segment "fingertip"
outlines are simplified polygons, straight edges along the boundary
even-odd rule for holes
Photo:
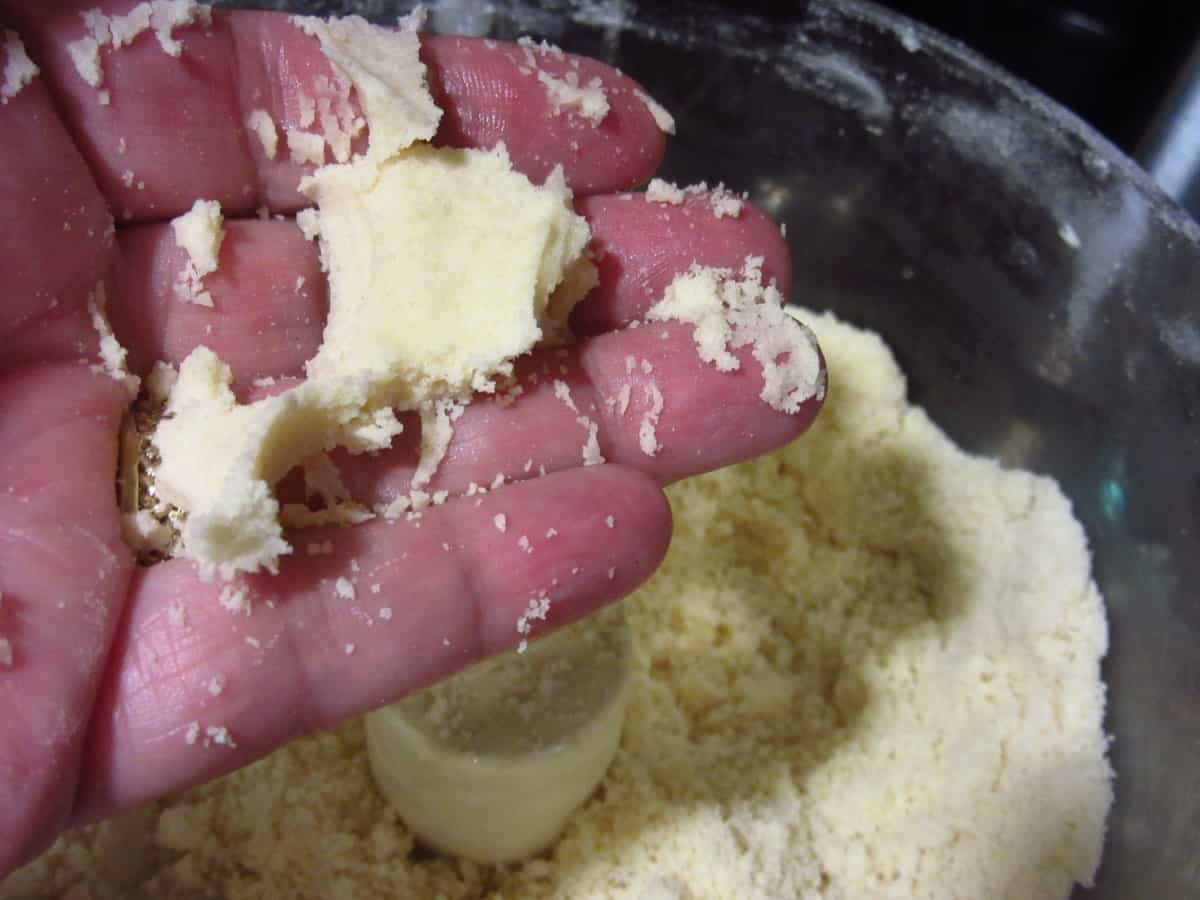
[[[748,257],[762,257],[763,280],[775,283],[786,299],[790,291],[792,272],[789,248],[777,224],[767,213],[746,200],[736,215],[718,214],[714,206],[714,193],[707,191],[687,192],[679,204],[649,201],[644,193],[586,197],[577,201],[576,210],[590,222],[600,283],[574,311],[571,322],[577,334],[593,335],[619,328],[640,317],[659,300],[674,278],[694,265],[741,271]]]
[[[665,137],[644,100],[642,90],[635,81],[598,60],[482,38],[423,35],[421,53],[433,97],[444,112],[436,142],[451,146],[490,148],[503,141],[514,166],[538,184],[558,165],[562,165],[568,185],[579,195],[626,190],[649,179],[665,155]],[[607,104],[607,112],[589,117],[586,102],[554,102],[554,90],[588,90],[594,83]]]
[[[670,504],[659,482],[648,473],[629,465],[615,465],[606,467],[615,472],[619,472],[627,486],[629,507],[636,511],[647,538],[642,550],[643,563],[647,577],[660,565],[668,550],[673,534],[674,521]]]
[[[596,407],[603,421],[604,451],[609,458],[634,463],[663,485],[779,449],[806,431],[820,410],[819,388],[793,412],[782,412],[765,401],[763,371],[750,346],[731,350],[739,365],[726,372],[698,358],[692,325],[666,321],[595,336],[581,346],[580,363],[600,399]],[[656,396],[659,400],[658,415],[654,414]]]

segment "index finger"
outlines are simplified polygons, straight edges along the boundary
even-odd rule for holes
[[[310,203],[296,190],[300,178],[316,167],[305,159],[305,148],[288,146],[289,129],[316,134],[321,127],[312,109],[328,91],[333,70],[316,39],[300,30],[286,14],[260,12],[212,12],[211,26],[198,22],[173,29],[169,35],[181,45],[178,57],[166,53],[149,30],[124,47],[99,50],[100,86],[89,84],[68,47],[89,34],[75,2],[46,11],[40,0],[14,0],[13,13],[59,102],[65,120],[120,222],[169,218],[189,208],[197,197],[218,200],[228,215],[248,215],[263,205],[273,212],[292,212]],[[540,183],[555,165],[562,165],[569,185],[580,195],[629,188],[649,178],[661,158],[665,140],[636,83],[602,63],[553,51],[471,38],[421,36],[421,54],[431,92],[445,113],[435,142],[458,147],[491,147],[503,140],[515,168]],[[577,105],[554,100],[554,83],[589,86],[594,80],[609,106],[602,118],[585,116]],[[108,12],[124,12],[127,4],[100,4]]]

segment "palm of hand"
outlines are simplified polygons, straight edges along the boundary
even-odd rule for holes
[[[296,123],[298,94],[328,68],[314,42],[268,13],[218,16],[209,34],[187,29],[181,60],[165,55],[148,35],[104,59],[108,107],[76,75],[64,46],[83,31],[74,8],[39,15],[33,2],[0,12],[20,32],[43,73],[0,109],[0,264],[6,288],[0,315],[6,350],[0,373],[0,632],[13,646],[13,665],[0,668],[0,874],[31,856],[66,826],[86,822],[241,766],[290,738],[386,702],[518,641],[515,624],[532,595],[551,590],[550,625],[563,624],[623,595],[647,577],[665,552],[671,521],[659,485],[766,451],[800,433],[816,412],[815,402],[795,417],[776,414],[757,399],[757,369],[747,355],[739,372],[723,375],[698,363],[688,330],[664,326],[623,331],[692,261],[738,268],[748,252],[766,256],[765,273],[789,284],[787,252],[771,222],[749,208],[737,219],[714,219],[703,196],[671,208],[610,195],[648,178],[662,153],[662,138],[625,78],[597,63],[583,61],[580,78],[602,77],[614,106],[600,128],[548,110],[544,91],[516,47],[440,38],[423,41],[431,86],[446,115],[438,140],[466,147],[506,142],[515,166],[537,182],[561,162],[601,250],[601,285],[576,314],[580,343],[568,353],[528,360],[525,371],[567,381],[579,409],[598,423],[606,466],[580,468],[584,432],[546,380],[529,379],[516,405],[477,402],[463,418],[434,487],[455,493],[500,473],[513,483],[482,498],[452,500],[413,523],[373,523],[304,533],[278,576],[245,578],[255,612],[235,617],[217,601],[223,585],[204,583],[184,560],[139,570],[122,541],[114,484],[119,428],[130,397],[121,384],[94,368],[98,348],[87,299],[106,282],[112,326],[142,374],[157,358],[176,363],[203,342],[231,364],[243,396],[260,377],[295,378],[319,342],[326,297],[315,251],[290,221],[259,221],[250,214],[261,204],[286,215],[304,203],[294,188],[303,169],[281,154],[270,159],[243,125],[249,108],[265,107],[281,126]],[[228,218],[220,270],[208,279],[214,310],[182,304],[171,289],[183,260],[165,223],[199,197],[220,200]],[[404,491],[416,460],[408,441],[373,459],[339,459],[353,493],[370,504]],[[652,458],[639,450],[639,392],[652,380],[668,400],[657,428],[663,448]],[[236,746],[205,744],[209,728],[226,728]],[[634,400],[626,416],[611,401],[626,384]],[[555,72],[569,63],[545,56],[537,65]],[[328,542],[333,552],[311,556],[301,548]]]

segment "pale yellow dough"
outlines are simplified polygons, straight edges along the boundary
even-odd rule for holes
[[[371,122],[370,152],[353,162],[321,168],[300,185],[318,205],[301,222],[307,236],[318,235],[330,283],[330,309],[323,344],[308,366],[306,382],[284,393],[245,406],[235,402],[228,367],[205,346],[184,360],[154,440],[161,457],[156,483],[161,498],[188,512],[182,531],[182,555],[194,559],[205,573],[272,570],[291,548],[283,537],[273,485],[296,464],[337,445],[364,452],[386,448],[402,427],[392,410],[417,410],[428,424],[415,489],[430,478],[448,442],[453,408],[478,391],[494,390],[494,378],[510,373],[512,359],[536,346],[564,339],[570,310],[595,282],[595,267],[582,255],[590,235],[586,222],[571,210],[571,195],[558,169],[539,187],[512,169],[502,144],[492,151],[436,149],[419,141],[432,136],[440,114],[425,90],[415,33],[374,29],[361,20],[300,21],[355,84]]]
[[[565,336],[565,313],[593,283],[593,268],[581,255],[590,233],[585,221],[569,211],[570,195],[560,174],[553,175],[542,188],[534,188],[524,176],[513,171],[502,145],[492,152],[440,149],[420,144],[384,162],[371,189],[361,192],[362,166],[328,167],[313,179],[309,189],[319,205],[318,225],[328,262],[332,304],[322,346],[308,366],[309,378],[326,379],[366,371],[399,403],[411,406],[433,397],[487,389],[498,368],[544,339],[558,340]],[[552,301],[552,293],[565,278],[568,288]]]

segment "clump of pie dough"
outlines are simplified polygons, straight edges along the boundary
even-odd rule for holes
[[[235,402],[230,369],[207,347],[199,347],[184,361],[153,439],[161,458],[156,485],[160,497],[186,511],[179,554],[197,561],[203,573],[273,570],[290,547],[283,537],[273,485],[296,464],[339,445],[361,452],[386,448],[402,427],[393,410],[417,410],[425,421],[448,424],[454,406],[467,402],[473,392],[494,390],[495,378],[511,375],[513,359],[537,345],[565,339],[569,312],[595,282],[595,269],[583,254],[591,232],[570,207],[571,194],[558,171],[537,187],[512,169],[503,145],[488,151],[429,147],[441,114],[426,89],[416,33],[409,27],[389,32],[352,17],[336,21],[299,20],[300,27],[317,37],[332,64],[352,80],[370,124],[369,150],[351,162],[322,167],[300,185],[318,206],[300,222],[306,233],[320,235],[322,262],[330,277],[330,311],[322,345],[307,367],[307,381],[289,391],[246,405]],[[448,443],[448,428],[429,428],[419,471],[427,480]]]

